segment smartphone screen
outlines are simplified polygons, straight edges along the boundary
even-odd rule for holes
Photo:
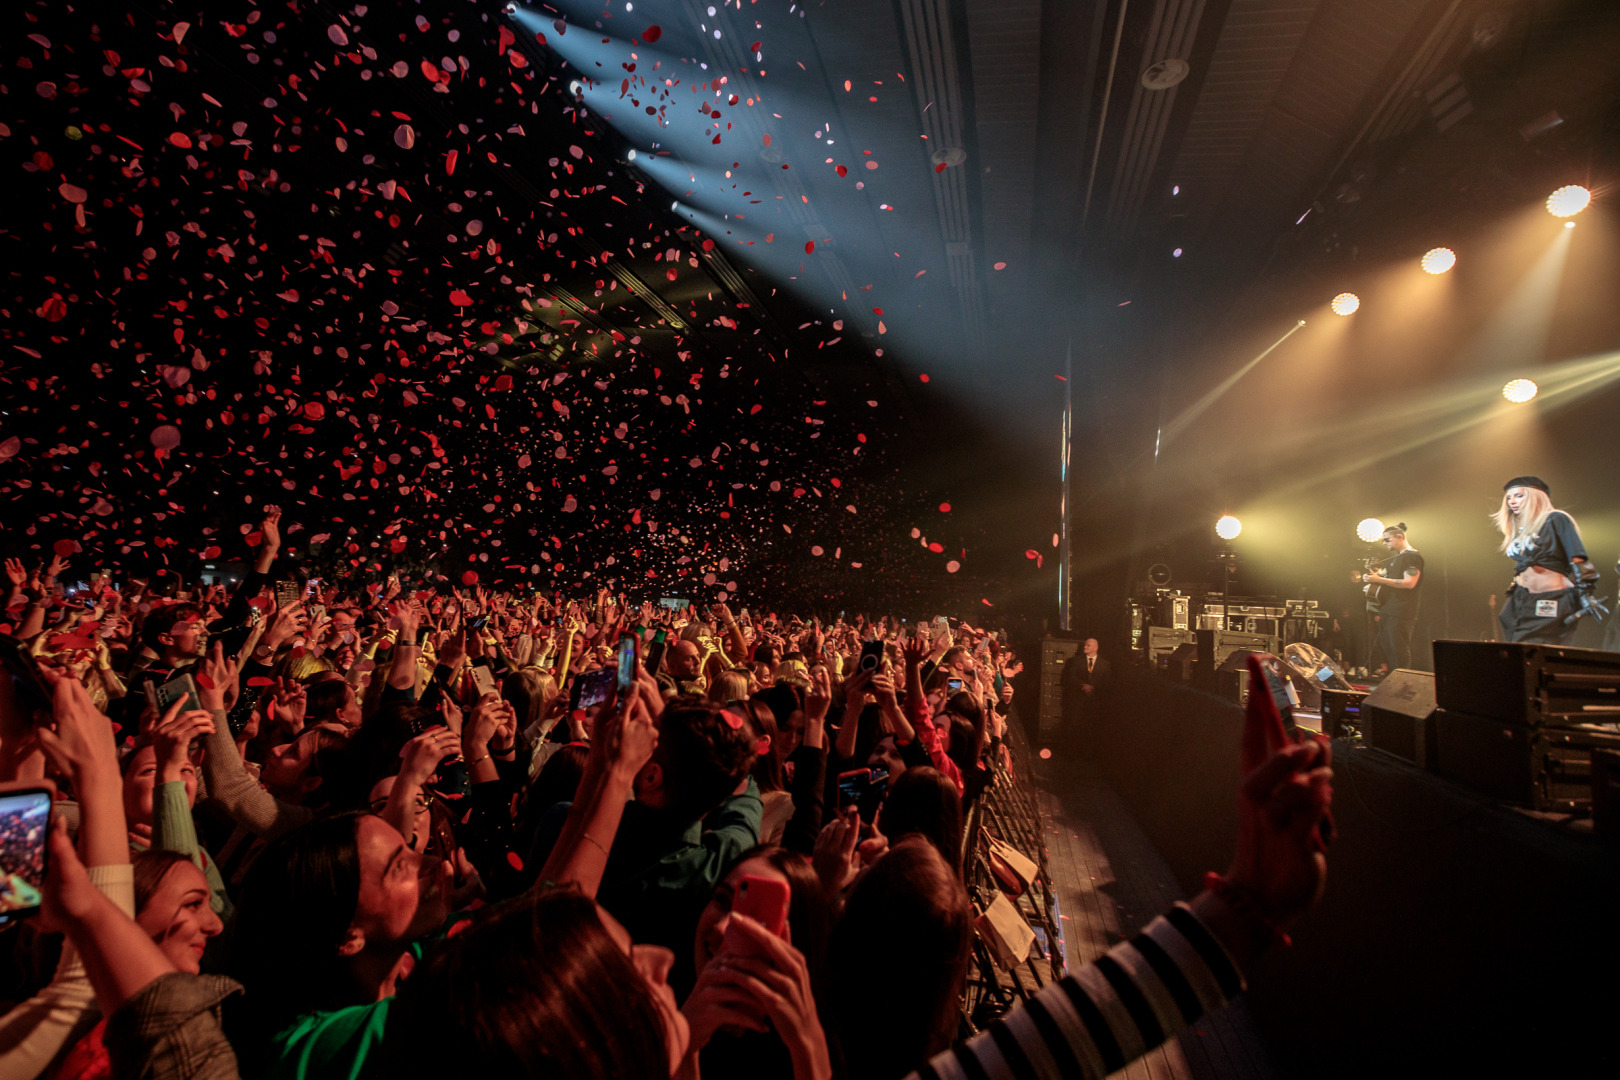
[[[53,793],[47,788],[26,788],[0,793],[0,924],[31,915],[40,908],[46,869],[46,849]]]
[[[850,806],[859,804],[866,789],[869,785],[872,773],[868,767],[840,773],[838,777],[838,808],[840,813],[846,812]]]
[[[644,664],[649,674],[656,676],[661,668],[662,660],[669,644],[663,637],[659,636],[647,646],[644,655]],[[662,636],[662,630],[658,633]]]
[[[869,780],[859,799],[859,812],[861,820],[868,823],[874,822],[878,810],[885,798],[889,775],[886,769],[877,769],[870,772]]]
[[[948,690],[954,693],[961,691],[963,687],[963,681],[959,678],[949,678],[947,681]]]
[[[616,672],[612,669],[604,668],[580,675],[577,681],[577,696],[573,707],[577,709],[587,709],[601,704],[606,701],[616,678]]]
[[[617,654],[616,683],[618,692],[621,696],[626,695],[635,684],[636,676],[636,653],[637,639],[634,635],[626,634],[620,637]]]

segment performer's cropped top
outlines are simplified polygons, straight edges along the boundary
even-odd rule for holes
[[[1575,577],[1572,565],[1574,559],[1587,559],[1587,553],[1572,519],[1562,511],[1553,511],[1533,538],[1515,540],[1505,553],[1515,561],[1515,575],[1530,567],[1541,567],[1571,578]]]

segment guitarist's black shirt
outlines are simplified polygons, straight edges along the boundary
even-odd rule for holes
[[[1423,579],[1420,575],[1417,587],[1406,589],[1386,586],[1382,589],[1380,600],[1381,614],[1399,619],[1415,617],[1418,611]],[[1382,572],[1381,576],[1397,581],[1402,580],[1409,571],[1424,571],[1424,560],[1417,550],[1409,547],[1395,556]]]

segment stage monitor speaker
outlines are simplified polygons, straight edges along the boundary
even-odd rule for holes
[[[1412,762],[1430,771],[1436,770],[1437,748],[1433,717],[1436,710],[1435,676],[1429,673],[1406,669],[1394,669],[1361,703],[1364,735],[1368,745]]]
[[[1438,640],[1434,644],[1437,702],[1442,708],[1517,724],[1562,726],[1620,720],[1620,653],[1529,643]]]
[[[1534,727],[1440,709],[1434,716],[1440,775],[1482,794],[1539,811],[1580,814],[1594,809],[1594,803],[1612,795],[1614,782],[1604,777],[1605,791],[1600,795],[1595,789],[1598,771],[1593,759],[1602,752],[1620,750],[1620,734],[1599,730]]]

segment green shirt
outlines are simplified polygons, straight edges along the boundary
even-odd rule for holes
[[[271,1040],[269,1059],[265,1073],[267,1080],[357,1080],[365,1075],[368,1059],[382,1044],[390,1004],[393,999],[389,997],[370,1004],[302,1015]]]

